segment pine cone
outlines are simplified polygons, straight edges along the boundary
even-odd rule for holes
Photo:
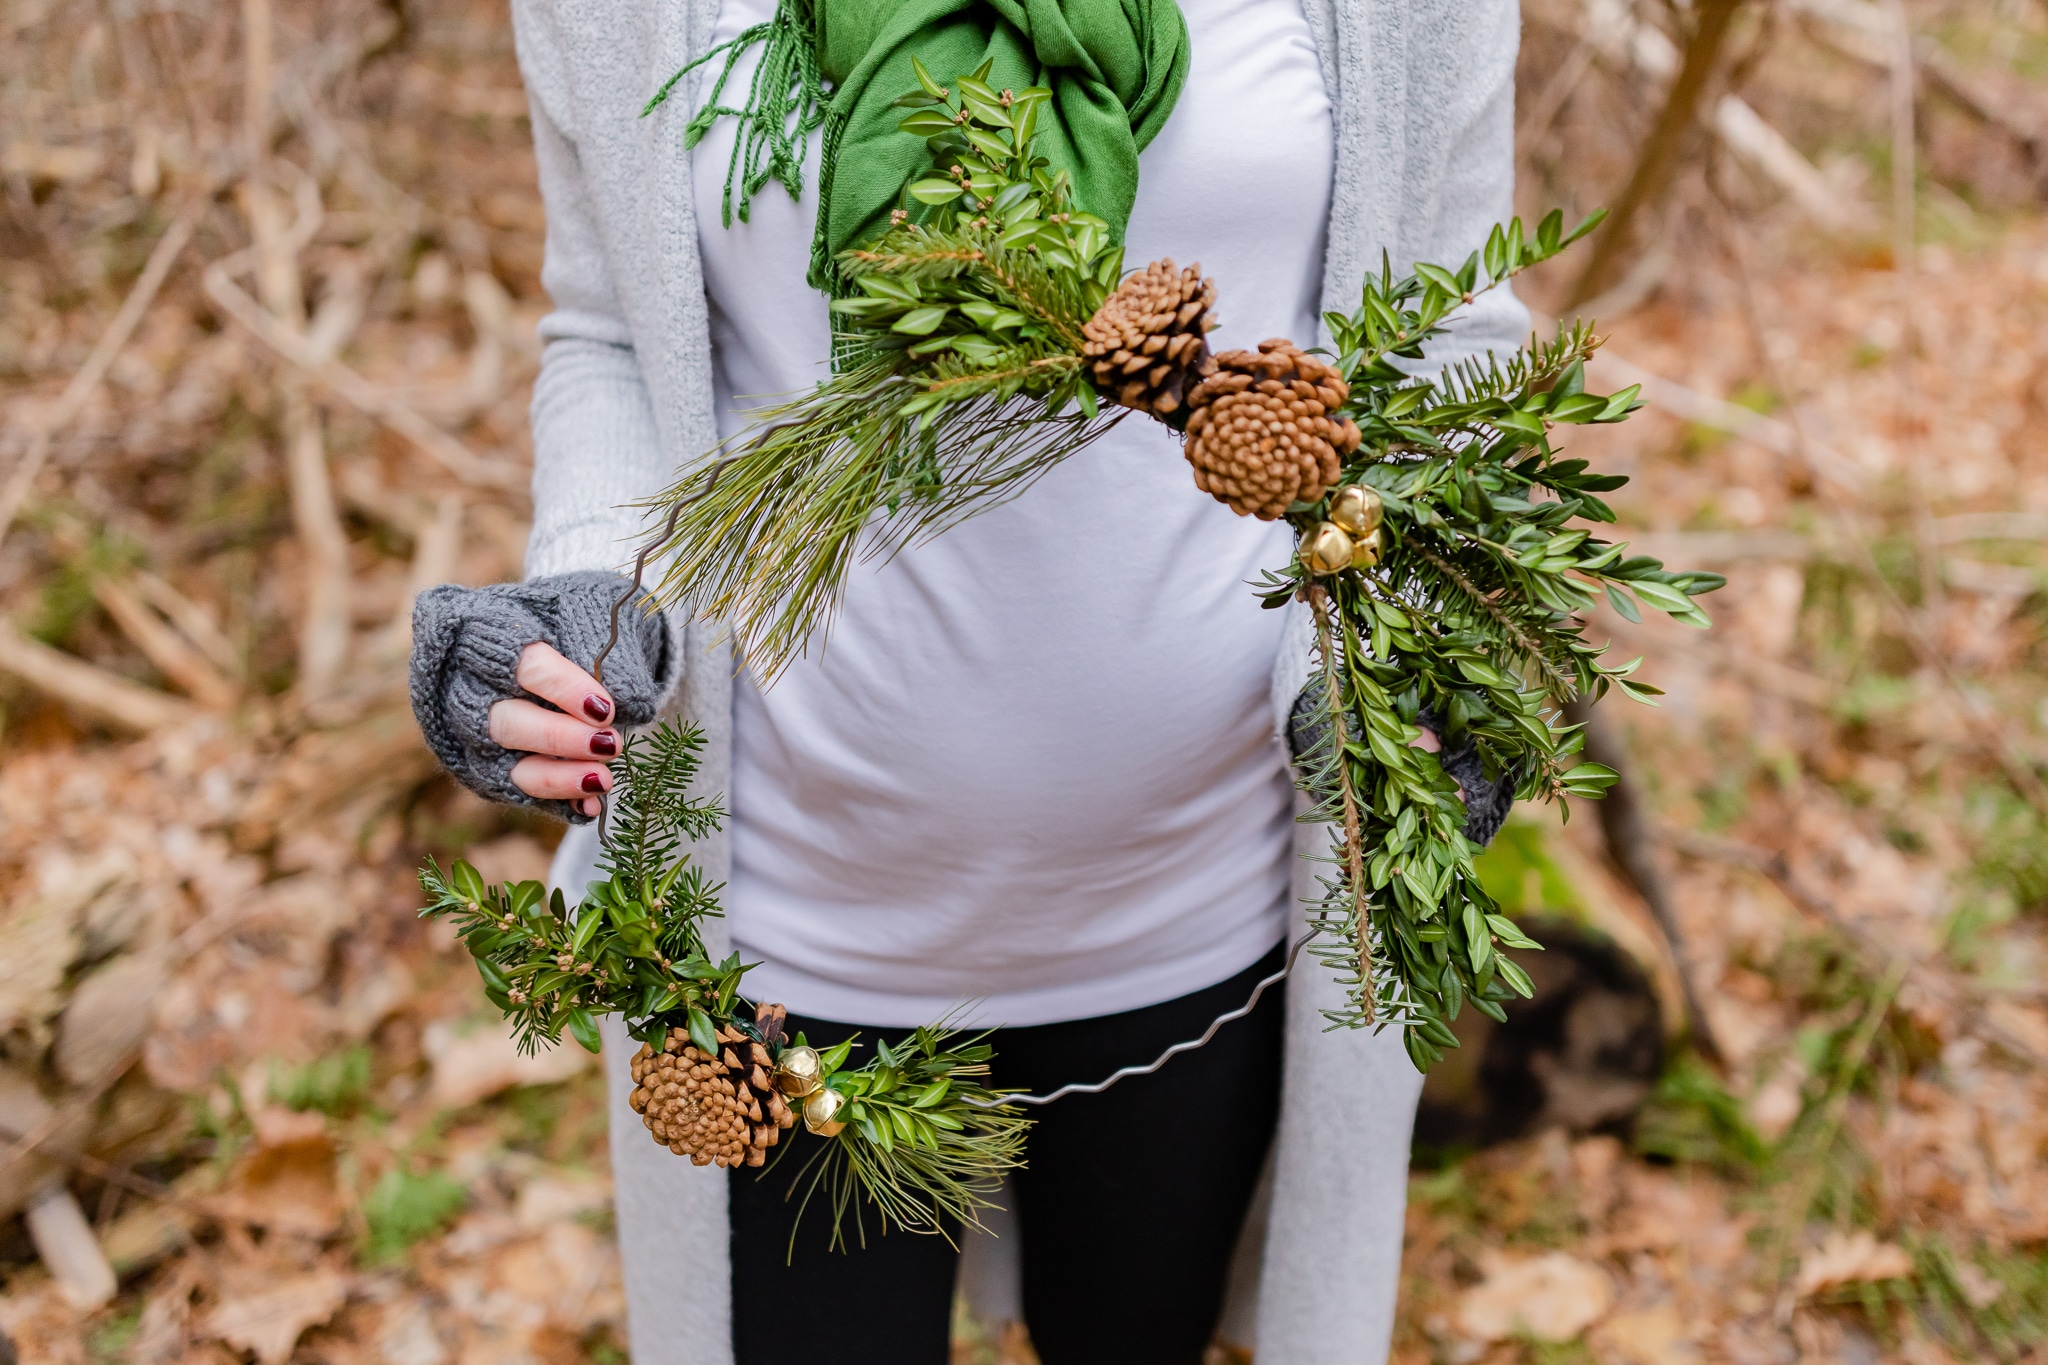
[[[1170,259],[1162,259],[1128,276],[1084,325],[1083,356],[1090,361],[1094,385],[1114,402],[1170,420],[1182,411],[1187,390],[1210,370],[1210,355],[1204,334],[1213,326],[1208,312],[1215,299],[1215,284],[1201,275],[1199,264],[1179,271]]]
[[[1314,501],[1338,478],[1342,458],[1357,449],[1361,436],[1354,422],[1330,416],[1348,397],[1348,384],[1332,366],[1282,338],[1261,342],[1258,351],[1229,351],[1215,357],[1213,372],[1191,392],[1184,452],[1194,468],[1196,485],[1241,514],[1272,521],[1282,515],[1291,503]]]
[[[767,1049],[729,1026],[718,1029],[721,1055],[709,1058],[691,1043],[686,1029],[671,1029],[660,1053],[644,1043],[631,1061],[631,1074],[636,1084],[628,1100],[658,1142],[697,1165],[760,1166],[782,1130],[791,1127],[796,1116],[772,1084],[773,1061]]]

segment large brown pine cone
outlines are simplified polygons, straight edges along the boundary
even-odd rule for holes
[[[697,1165],[760,1166],[782,1130],[792,1126],[795,1116],[772,1083],[773,1064],[767,1049],[729,1026],[719,1029],[720,1056],[707,1058],[690,1040],[686,1029],[672,1028],[659,1053],[644,1043],[632,1060],[631,1073],[636,1085],[628,1100],[658,1142]]]
[[[1205,334],[1213,325],[1208,314],[1215,297],[1215,284],[1201,275],[1199,264],[1180,271],[1170,259],[1161,259],[1127,277],[1084,326],[1083,356],[1091,362],[1091,376],[1097,389],[1122,406],[1142,410],[1172,422],[1183,409],[1187,391],[1208,371],[1210,356]]]
[[[1262,341],[1257,352],[1237,350],[1215,356],[1213,372],[1190,393],[1184,453],[1194,469],[1196,485],[1241,514],[1272,521],[1295,502],[1315,501],[1338,478],[1342,458],[1357,449],[1361,433],[1349,419],[1330,416],[1348,397],[1348,384],[1330,364],[1283,339]]]

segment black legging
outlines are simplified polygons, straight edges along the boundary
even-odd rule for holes
[[[1252,1015],[1224,1027],[1206,1048],[1178,1056],[1153,1075],[1128,1078],[1101,1095],[1073,1095],[1036,1110],[1024,1169],[1016,1175],[1026,1324],[1043,1365],[1198,1365],[1217,1323],[1227,1266],[1276,1122],[1284,1005],[1278,986],[1269,989]],[[786,1198],[817,1141],[797,1125],[783,1160],[769,1171],[734,1171],[730,1188],[735,1365],[946,1365],[958,1253],[943,1237],[897,1232],[877,1237],[870,1207],[866,1246],[835,1252],[828,1245],[830,1211],[814,1198],[790,1241],[798,1201]],[[1217,1014],[1241,1005],[1255,983],[1282,961],[1280,949],[1226,982],[1155,1006],[1084,1020],[996,1031],[995,1083],[1037,1094],[1153,1059],[1169,1044],[1198,1035]],[[858,1030],[869,1043],[879,1031],[792,1016],[788,1027],[828,1046]]]

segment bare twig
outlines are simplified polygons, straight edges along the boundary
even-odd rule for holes
[[[386,626],[375,636],[367,652],[373,662],[403,659],[412,644],[412,605],[421,592],[453,578],[459,558],[464,507],[460,496],[446,495],[435,505],[433,519],[419,529],[409,570],[406,595]]]
[[[1685,48],[1683,62],[1666,96],[1664,107],[1640,151],[1630,180],[1614,203],[1608,219],[1596,235],[1587,265],[1569,294],[1572,305],[1606,292],[1619,277],[1638,216],[1661,200],[1678,169],[1695,126],[1706,91],[1715,74],[1728,32],[1744,0],[1699,0],[1693,7],[1693,27]]]
[[[1915,66],[1912,29],[1901,0],[1888,0],[1886,7],[1892,30],[1889,74],[1892,152],[1893,252],[1901,327],[1901,343],[1896,352],[1896,439],[1907,484],[1921,591],[1922,622],[1937,620],[1945,598],[1940,545],[1915,446],[1922,415],[1916,370],[1920,347],[1915,304],[1917,285]]]
[[[244,670],[240,652],[223,631],[210,610],[155,574],[139,570],[133,574],[131,585],[139,597],[158,612],[223,675],[231,679],[239,678]]]
[[[409,406],[334,359],[320,357],[302,335],[282,325],[233,282],[229,269],[247,262],[233,257],[209,265],[202,279],[208,295],[229,317],[249,330],[274,351],[354,407],[390,428],[466,484],[510,490],[524,490],[528,478],[522,471],[479,457],[458,439],[435,426]]]
[[[78,1149],[43,1142],[35,1149],[46,1157],[89,1176],[158,1202],[197,1209],[196,1205],[167,1186],[136,1174],[126,1167],[107,1162]],[[0,1138],[18,1142],[29,1134],[0,1124]]]
[[[213,197],[210,185],[185,204],[155,246],[123,304],[51,409],[36,422],[25,450],[0,491],[0,543],[4,539],[44,466],[55,434],[75,418],[103,379],[109,367],[129,340],[163,285],[178,255],[184,250]]]
[[[1941,97],[1966,116],[2009,137],[2027,159],[2038,183],[2048,189],[2048,131],[2037,117],[2029,117],[2026,105],[1981,88],[1981,81],[1959,63],[1933,36],[1915,35],[1910,48],[1926,92]],[[1897,62],[1895,44],[1898,26],[1886,5],[1867,0],[1791,0],[1791,7],[1818,21],[1814,35],[1832,50],[1882,69],[1895,69]]]
[[[1814,474],[1852,491],[1860,491],[1866,481],[1861,467],[1841,452],[1821,442],[1806,439],[1790,424],[1700,392],[1642,369],[1604,348],[1591,363],[1596,371],[1622,385],[1641,384],[1644,402],[1683,420],[1737,437],[1783,457],[1802,461]]]
[[[197,713],[190,704],[165,693],[131,682],[20,633],[12,624],[0,618],[0,667],[55,700],[123,729],[144,733],[191,720]]]
[[[91,583],[93,594],[121,630],[165,677],[208,710],[229,710],[239,697],[239,688],[202,654],[154,613],[130,585],[107,575],[96,575]]]

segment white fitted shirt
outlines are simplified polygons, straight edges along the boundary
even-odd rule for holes
[[[1287,527],[1239,517],[1196,489],[1174,433],[1136,414],[1016,498],[882,564],[856,562],[828,639],[763,689],[745,675],[736,683],[728,920],[753,993],[806,1015],[877,1026],[912,1026],[958,1009],[978,1023],[1026,1025],[1118,1012],[1167,1000],[1225,979],[1259,959],[1283,934],[1292,847],[1292,792],[1268,697],[1283,613],[1264,611],[1247,585],[1290,553]],[[1301,0],[1180,0],[1191,35],[1191,69],[1171,119],[1146,152],[1127,238],[1127,268],[1164,256],[1201,266],[1218,284],[1216,348],[1315,336],[1334,155],[1330,108]],[[800,203],[772,183],[754,197],[749,222],[720,226],[720,202],[736,128],[723,118],[691,155],[721,435],[738,433],[761,400],[806,391],[828,373],[827,301],[803,282],[814,225],[818,146],[813,137]],[[774,0],[722,0],[714,44],[770,17]],[[747,54],[727,86],[726,103],[742,99],[758,53]]]

